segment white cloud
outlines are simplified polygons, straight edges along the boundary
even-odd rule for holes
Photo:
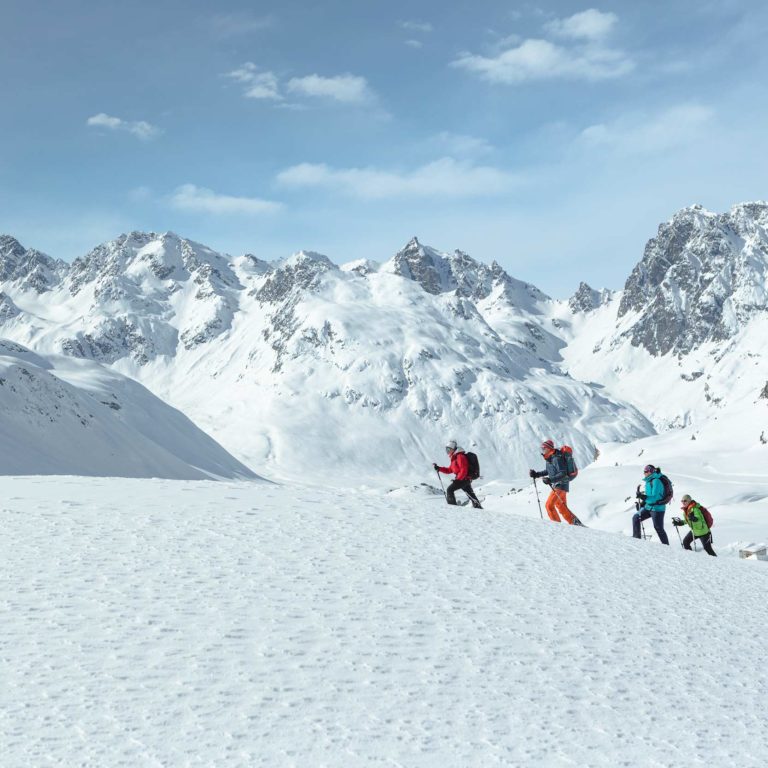
[[[423,48],[423,44],[421,41],[414,39],[408,39],[403,42],[408,46],[417,49]]]
[[[88,126],[105,128],[112,130],[127,132],[143,140],[148,140],[160,134],[160,129],[145,121],[126,121],[116,117],[103,113],[99,113],[88,118],[86,122]]]
[[[527,39],[518,46],[491,57],[463,53],[452,65],[478,75],[489,82],[511,84],[540,80],[563,79],[596,81],[620,77],[634,69],[634,63],[624,52],[599,46],[573,47],[569,48],[541,39]]]
[[[324,164],[304,163],[287,168],[277,176],[277,182],[285,186],[300,188],[326,188],[364,199],[378,199],[402,197],[425,197],[462,198],[492,196],[506,192],[520,182],[519,177],[492,167],[474,165],[470,163],[446,157],[410,171],[390,171],[373,168],[359,168],[335,169]]]
[[[218,194],[209,189],[198,187],[192,184],[184,184],[175,190],[170,199],[171,205],[180,210],[192,212],[227,215],[231,214],[252,215],[276,213],[282,207],[280,203],[256,198],[240,197]]]
[[[278,101],[283,98],[280,93],[277,75],[270,71],[262,71],[252,62],[247,62],[240,67],[226,74],[227,77],[243,85],[244,89],[243,95],[247,98],[274,100]]]
[[[520,40],[512,36],[495,44],[492,55],[485,56],[464,52],[451,65],[471,72],[490,82],[508,84],[556,79],[596,81],[618,78],[634,70],[635,63],[625,51],[607,46],[605,40],[619,20],[615,14],[589,9],[566,18],[549,21],[544,28],[553,37],[560,38],[561,42],[536,38]]]
[[[349,74],[327,77],[314,74],[303,77],[293,78],[287,82],[287,89],[293,93],[313,97],[325,98],[345,103],[365,103],[373,100],[373,95],[365,78]]]
[[[431,23],[419,21],[408,20],[399,22],[399,26],[407,31],[419,33],[430,33],[434,30]]]
[[[595,124],[583,130],[579,136],[579,142],[584,146],[597,149],[614,151],[624,154],[652,154],[687,144],[698,137],[707,124],[711,123],[715,113],[710,107],[694,103],[685,103],[654,114],[636,114],[623,116],[610,123]]]
[[[565,19],[558,19],[548,22],[544,28],[551,34],[561,38],[591,40],[595,41],[605,38],[612,30],[618,20],[616,14],[609,12],[602,12],[593,8],[575,14]]]

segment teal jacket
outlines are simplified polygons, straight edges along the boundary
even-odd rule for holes
[[[655,472],[645,477],[645,508],[652,511],[665,511],[666,505],[660,502],[664,495],[664,487],[661,481],[659,472]]]

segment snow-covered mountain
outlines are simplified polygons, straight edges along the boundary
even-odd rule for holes
[[[659,227],[658,235],[649,241],[643,258],[634,269],[623,290],[605,298],[595,307],[583,307],[572,301],[572,323],[564,353],[567,368],[573,376],[602,384],[614,395],[632,402],[661,429],[701,424],[715,417],[727,418],[730,412],[750,412],[768,381],[768,359],[765,352],[765,339],[768,335],[768,202],[735,205],[728,214],[714,214],[697,205],[683,210]],[[763,408],[754,409],[755,428],[743,437],[752,444],[766,427]]]
[[[253,473],[231,456],[180,412],[170,407],[135,381],[90,361],[61,357],[44,357],[14,342],[0,339],[0,474],[70,474],[96,476],[153,477],[176,479],[253,478]]]
[[[542,436],[573,444],[581,466],[591,462],[599,444],[633,441],[663,429],[694,424],[755,399],[768,380],[761,341],[767,331],[768,205],[756,203],[736,206],[729,214],[715,215],[695,206],[680,212],[660,228],[622,291],[595,290],[584,283],[569,301],[554,301],[532,285],[513,279],[495,262],[488,267],[460,250],[445,254],[414,239],[383,265],[363,258],[339,268],[326,256],[304,250],[273,264],[249,255],[233,258],[171,233],[131,233],[101,245],[69,266],[3,238],[0,256],[0,333],[43,354],[96,361],[136,380],[182,412],[253,469],[280,477],[303,475],[360,481],[424,477],[449,436],[479,451],[486,478],[521,474],[536,458]]]
[[[271,265],[249,256],[232,259],[173,234],[132,233],[99,246],[67,268],[59,268],[44,295],[17,280],[0,284],[9,302],[1,333],[42,352],[98,361],[132,377],[183,412],[253,468],[279,474],[316,473],[353,478],[423,476],[434,459],[441,459],[444,440],[455,436],[468,447],[482,446],[485,475],[498,475],[527,466],[543,434],[571,442],[585,463],[592,459],[597,441],[633,439],[653,432],[650,424],[637,410],[564,373],[560,368],[562,340],[550,317],[551,301],[535,287],[511,278],[497,263],[487,267],[459,250],[449,255],[421,245],[416,238],[384,265],[366,263],[339,268],[323,255],[303,251]]]

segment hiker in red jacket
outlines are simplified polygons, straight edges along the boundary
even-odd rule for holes
[[[455,474],[455,478],[448,487],[445,493],[447,504],[456,505],[455,490],[462,490],[467,494],[474,508],[483,509],[472,487],[469,471],[469,462],[463,449],[458,446],[455,440],[449,440],[445,449],[450,459],[450,467],[442,467],[434,462],[433,467],[438,473]]]

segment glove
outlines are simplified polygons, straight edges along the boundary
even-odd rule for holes
[[[685,525],[684,521],[678,517],[673,517],[672,520],[673,526],[678,527]]]
[[[532,469],[530,469],[529,472],[529,476],[534,479],[538,477],[538,474],[536,470]]]
[[[432,464],[433,468],[435,471],[439,471],[439,466],[435,463]]]
[[[548,477],[544,477],[542,480],[543,484],[550,486],[551,482],[550,478]]]
[[[638,491],[636,494],[636,497],[643,502],[645,501],[647,497],[646,494]]]

